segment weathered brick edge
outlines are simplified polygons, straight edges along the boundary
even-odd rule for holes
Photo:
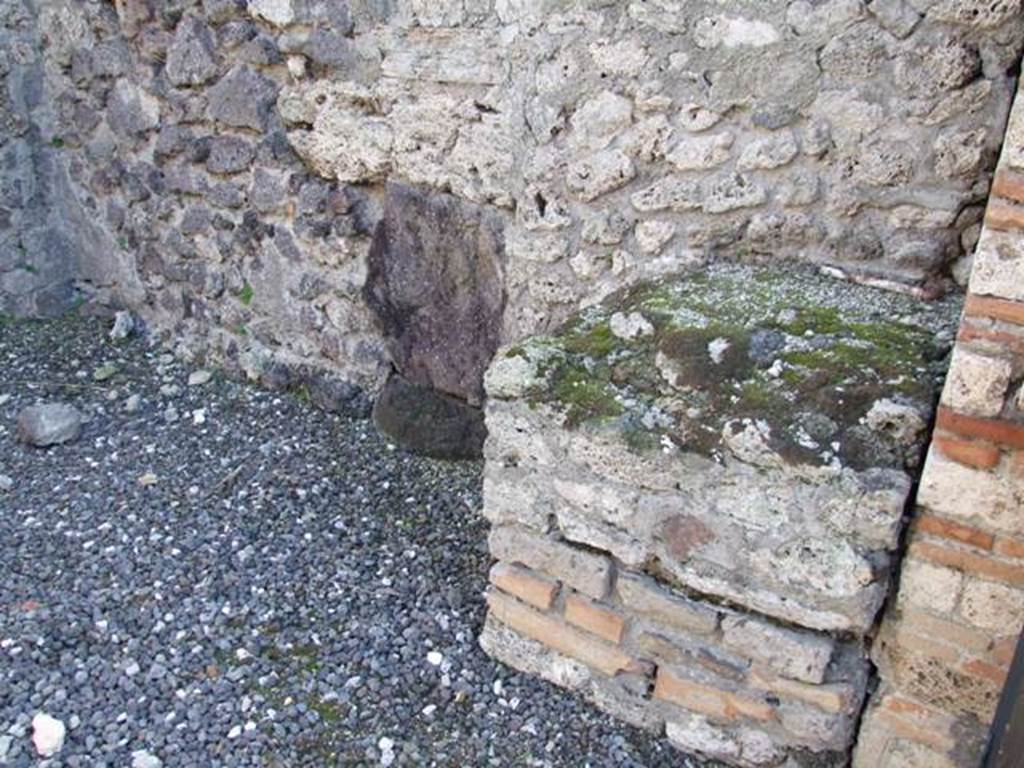
[[[974,263],[965,310],[922,479],[896,600],[885,616],[872,653],[882,681],[864,716],[853,761],[856,768],[977,766],[984,751],[987,733],[1024,619],[1024,295],[1024,96],[1018,91]]]
[[[676,747],[742,765],[774,766],[791,754],[813,750],[820,760],[841,761],[849,748],[863,703],[867,674],[858,641],[840,641],[827,634],[784,627],[745,612],[686,597],[645,576],[617,568],[611,557],[517,527],[499,526],[491,530],[490,547],[499,560],[492,568],[487,599],[489,612],[481,643],[491,655],[516,667],[574,689],[610,713],[638,727],[665,734]]]

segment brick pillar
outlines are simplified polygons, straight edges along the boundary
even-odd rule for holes
[[[920,488],[897,597],[884,620],[872,654],[882,679],[864,718],[854,762],[858,768],[978,766],[983,753],[990,724],[1024,618],[1024,296],[1024,97],[1018,92],[974,262],[966,304]]]

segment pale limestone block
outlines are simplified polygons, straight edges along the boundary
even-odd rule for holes
[[[635,236],[640,249],[645,253],[657,253],[671,240],[677,228],[674,222],[653,220],[639,222],[636,227]]]
[[[682,138],[670,151],[667,157],[668,161],[679,170],[701,170],[718,166],[726,162],[729,158],[731,148],[734,142],[734,135],[730,132],[724,132],[709,136],[687,136]]]
[[[976,580],[969,580],[964,588],[960,609],[961,615],[974,626],[993,632],[1003,633],[1013,630],[1024,622],[1024,590],[999,583]]]
[[[906,561],[903,570],[898,595],[899,605],[918,607],[939,614],[948,614],[954,610],[963,584],[963,576],[958,571],[913,559]]]
[[[970,282],[970,290],[975,293],[1024,302],[1024,239],[1017,233],[998,232],[986,227],[983,230],[975,252],[973,270]],[[1024,142],[1024,134],[1020,139]]]
[[[611,91],[603,91],[582,103],[569,120],[573,130],[569,142],[576,148],[591,150],[599,150],[607,146],[615,136],[627,128],[632,123],[632,101]]]
[[[1011,363],[1005,359],[977,353],[959,345],[954,348],[950,370],[942,396],[942,403],[957,411],[975,416],[990,417],[996,416],[1001,412],[1013,371]]]
[[[730,649],[755,660],[763,662],[780,674],[786,677],[814,684],[822,683],[836,644],[827,636],[785,629],[751,617],[735,615],[726,617],[722,622],[723,644]]]
[[[975,523],[984,528],[1016,536],[1024,535],[1024,481],[1011,475],[972,468],[946,458],[937,449],[931,448],[919,488],[917,500],[919,504],[939,514]]]

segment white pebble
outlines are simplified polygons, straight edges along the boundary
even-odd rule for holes
[[[39,712],[34,716],[32,721],[33,733],[32,740],[38,754],[43,757],[50,757],[56,754],[62,749],[66,733],[66,728],[63,722],[43,712]]]
[[[433,666],[440,666],[444,659],[443,655],[439,652],[435,651],[432,651],[428,653],[426,658],[429,664]]]
[[[161,768],[163,764],[161,760],[157,757],[144,750],[137,750],[132,752],[132,768]]]

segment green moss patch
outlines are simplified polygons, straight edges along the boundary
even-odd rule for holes
[[[907,297],[840,282],[792,265],[772,269],[719,264],[700,271],[633,286],[574,316],[554,334],[531,339],[505,353],[536,362],[539,375],[526,394],[530,402],[551,405],[564,412],[566,428],[617,429],[631,450],[652,450],[671,442],[685,449],[711,454],[719,451],[723,426],[739,418],[767,423],[775,450],[794,461],[828,463],[850,429],[859,428],[867,411],[880,399],[902,400],[927,412],[938,392],[944,358],[960,308],[955,298],[927,304]],[[621,339],[612,329],[636,312],[650,324],[645,335]],[[814,422],[835,425],[831,432],[809,435],[803,426],[809,414],[825,417]],[[879,445],[878,456],[901,456],[906,453]]]

